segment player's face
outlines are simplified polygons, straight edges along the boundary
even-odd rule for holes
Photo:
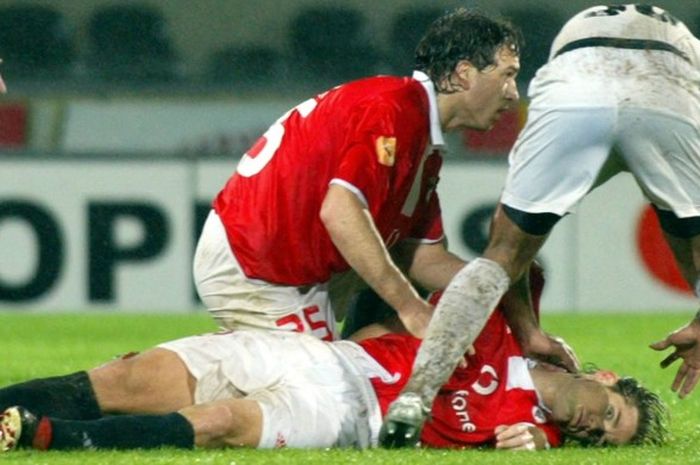
[[[516,81],[517,74],[520,68],[519,57],[504,45],[496,54],[495,64],[480,70],[472,69],[469,81],[469,92],[465,94],[465,106],[467,110],[467,117],[464,122],[466,127],[482,130],[490,129],[496,122],[502,113],[512,108],[519,98]]]
[[[635,406],[627,402],[625,398],[611,387],[614,382],[609,372],[597,372],[591,375],[582,375],[574,377],[570,385],[563,389],[552,410],[552,415],[555,421],[560,424],[564,433],[582,440],[583,442],[598,445],[620,445],[630,442],[638,427],[639,412]]]

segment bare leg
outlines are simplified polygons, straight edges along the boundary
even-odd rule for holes
[[[29,412],[34,425],[43,424],[42,428],[35,426],[24,434],[24,447],[65,450],[90,447],[116,449],[171,447],[190,448],[194,446],[211,447],[256,447],[260,441],[262,429],[262,412],[257,402],[245,399],[229,399],[193,406],[194,380],[178,356],[169,350],[157,348],[135,357],[113,361],[88,373],[102,412],[120,414],[108,415],[97,420],[79,421],[43,416],[37,418]]]
[[[102,412],[107,413],[122,413],[161,414],[176,411],[193,404],[193,397],[195,381],[179,357],[171,351],[160,348],[156,348],[130,358],[116,360],[89,371],[89,376]]]
[[[139,415],[113,415],[90,421],[79,421],[45,417],[39,419],[28,413],[34,420],[22,420],[16,406],[9,409],[4,414],[14,415],[12,434],[19,430],[18,438],[22,447],[62,450],[93,448],[100,449],[149,449],[167,446],[180,448],[205,447],[211,448],[236,447],[257,447],[261,440],[262,426],[262,412],[257,401],[245,399],[226,399],[209,403],[185,407],[176,413]],[[15,449],[16,443],[6,445],[5,451]],[[4,423],[9,421],[3,417]],[[23,427],[19,428],[20,421]],[[35,426],[27,428],[31,424]]]
[[[195,445],[199,447],[215,448],[226,447],[257,447],[260,442],[262,431],[262,412],[258,403],[248,399],[226,399],[205,404],[196,405],[184,408],[179,413],[185,417],[193,426],[195,434]]]
[[[482,256],[499,264],[508,275],[512,283],[518,282],[522,277],[547,239],[549,235],[535,235],[527,234],[504,213],[500,203],[492,220],[489,243]]]

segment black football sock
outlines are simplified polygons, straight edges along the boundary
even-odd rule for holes
[[[163,447],[194,449],[194,430],[189,421],[178,412],[164,415],[128,415],[108,416],[97,420],[85,421],[68,420],[45,417],[41,419],[39,429],[33,440],[34,447],[40,449],[62,450],[75,449],[150,449]]]
[[[15,405],[23,406],[38,416],[48,416],[68,419],[85,420],[101,418],[101,412],[91,383],[86,371],[81,371],[70,375],[36,379],[21,383],[0,388],[0,411]]]

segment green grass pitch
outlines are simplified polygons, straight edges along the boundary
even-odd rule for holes
[[[171,450],[120,452],[46,452],[22,451],[1,456],[0,463],[45,464],[55,465],[81,463],[114,465],[139,463],[156,464],[279,465],[347,464],[378,465],[399,463],[403,465],[432,464],[511,464],[683,464],[700,463],[700,387],[687,399],[680,401],[669,390],[676,369],[660,370],[657,365],[663,356],[648,349],[647,345],[688,320],[690,314],[629,314],[597,315],[596,314],[545,315],[543,325],[546,330],[562,336],[575,347],[582,361],[595,362],[599,367],[634,376],[661,394],[671,407],[673,436],[669,445],[662,447],[636,447],[600,449],[570,448],[537,453],[512,453],[487,450],[445,451],[331,450],[288,450],[266,451],[247,450],[187,451]],[[93,366],[125,352],[145,349],[161,341],[215,329],[213,324],[204,313],[185,315],[82,314],[32,314],[0,312],[0,386],[34,377],[56,375]]]

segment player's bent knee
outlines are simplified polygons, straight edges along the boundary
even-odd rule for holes
[[[141,354],[123,357],[91,370],[89,376],[99,404],[103,411],[114,413],[162,413],[175,410],[192,403],[188,381],[188,372],[176,354],[166,349],[157,348]]]
[[[130,354],[117,359],[90,371],[89,375],[95,386],[101,390],[121,391],[125,394],[134,394],[143,389],[143,386],[146,381],[145,375],[149,370],[149,366],[153,364],[158,365],[158,360],[151,360],[160,358],[157,353],[148,352],[144,354]]]
[[[99,404],[103,410],[107,409],[110,410],[116,406],[112,405],[111,399],[118,398],[125,398],[126,394],[124,381],[128,376],[129,371],[128,364],[122,359],[118,359],[88,371],[88,375]]]

